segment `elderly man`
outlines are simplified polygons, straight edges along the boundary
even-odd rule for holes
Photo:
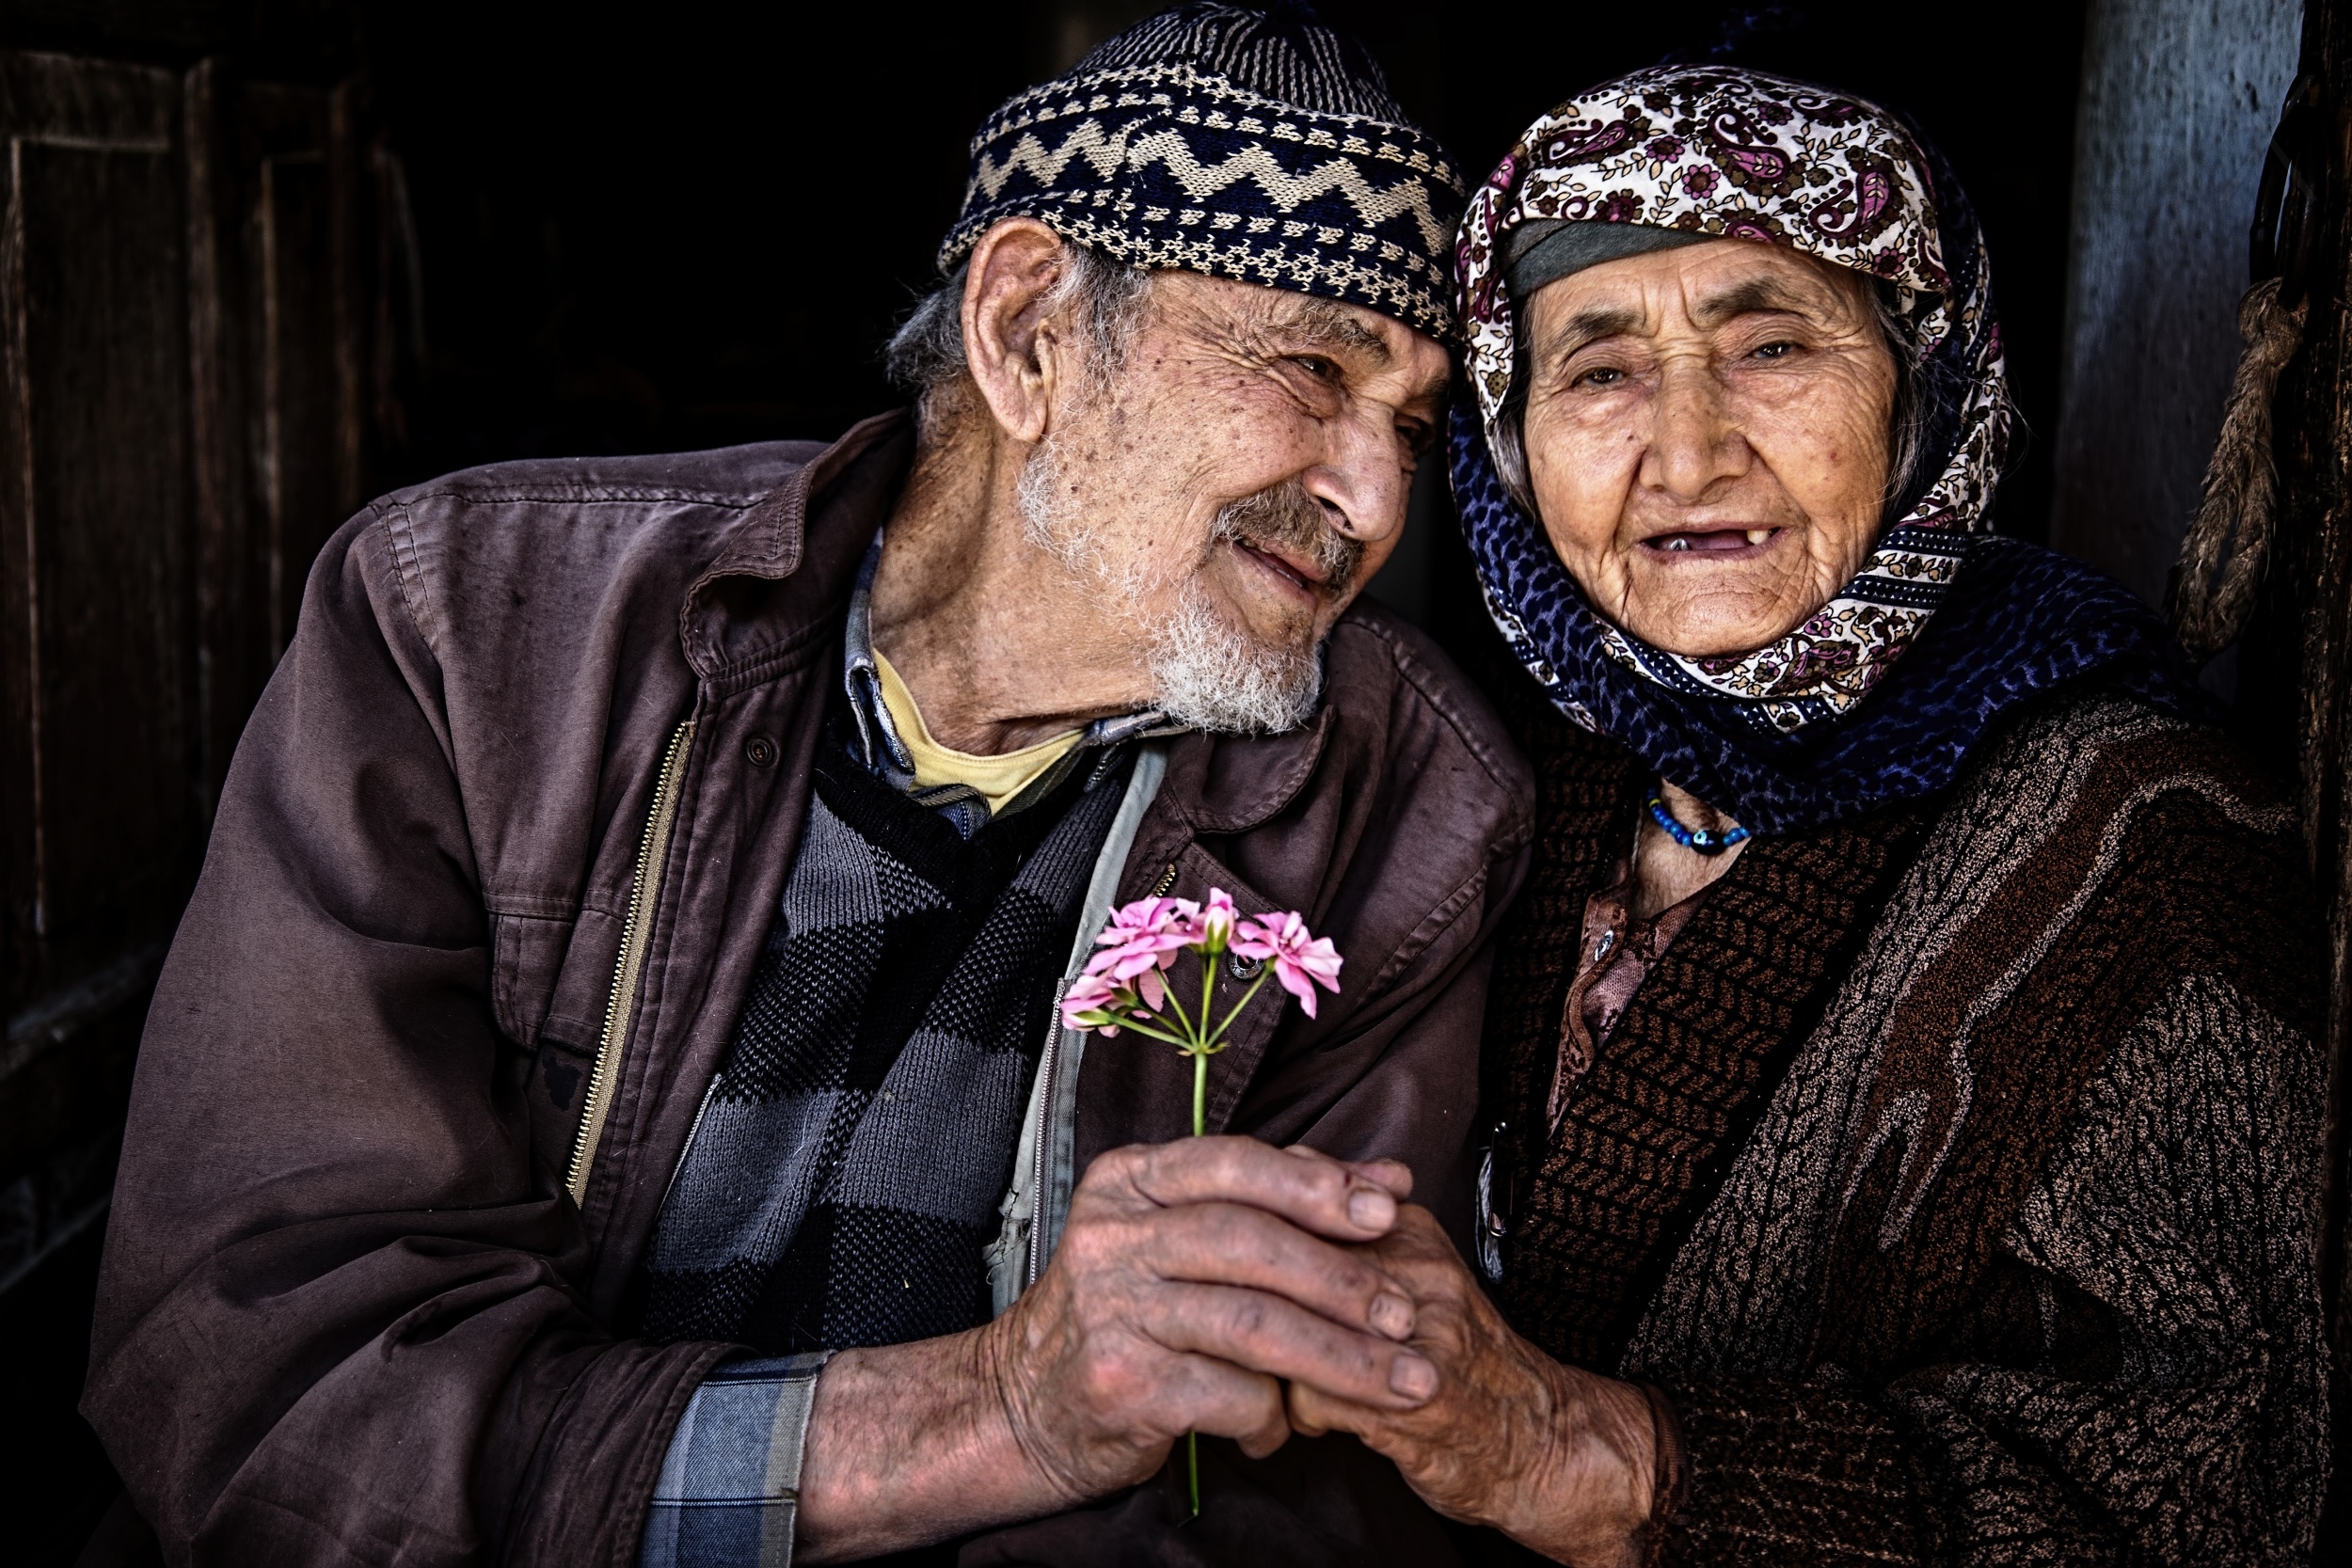
[[[870,1557],[1055,1512],[1146,1480],[1187,1431],[1268,1452],[1287,1436],[1279,1379],[1402,1410],[1433,1392],[1406,1300],[1355,1244],[1387,1233],[1407,1191],[1463,1228],[1486,940],[1520,876],[1529,826],[1524,764],[1429,643],[1353,599],[1393,547],[1447,383],[1445,256],[1457,180],[1355,45],[1296,19],[1197,4],[1143,24],[984,125],[940,289],[892,346],[919,405],[832,445],[495,467],[391,496],[356,517],[322,553],[294,643],[240,747],[199,887],[153,1003],[114,1213],[86,1409],[172,1560],[720,1564]],[[1249,911],[1300,908],[1344,957],[1344,987],[1316,1020],[1256,1004],[1209,1077],[1211,1139],[1189,1142],[1190,1069],[1164,1048],[1052,1028],[1055,990],[1116,902],[1219,887]]]

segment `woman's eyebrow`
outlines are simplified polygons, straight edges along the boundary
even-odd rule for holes
[[[1637,331],[1642,324],[1642,315],[1637,309],[1622,306],[1592,306],[1579,311],[1567,320],[1547,346],[1549,352],[1567,355],[1598,340]]]
[[[1818,314],[1819,300],[1808,300],[1773,278],[1750,278],[1701,298],[1692,311],[1693,322],[1701,327],[1711,327],[1744,314],[1770,312]]]

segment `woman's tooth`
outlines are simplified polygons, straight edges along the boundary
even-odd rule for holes
[[[1747,530],[1745,536],[1748,544],[1752,546],[1759,546],[1766,542],[1772,531],[1768,529]]]

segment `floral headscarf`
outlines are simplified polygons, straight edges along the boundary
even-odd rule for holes
[[[1985,534],[2012,416],[1982,239],[1966,198],[1936,155],[1887,112],[1861,100],[1735,67],[1665,66],[1622,77],[1538,119],[1471,200],[1456,243],[1470,400],[1456,404],[1452,458],[1457,503],[1494,618],[1516,653],[1571,719],[1627,742],[1667,776],[1759,832],[1790,831],[1948,784],[1968,746],[2008,703],[2106,663],[2129,664],[2125,685],[2171,708],[2189,703],[2162,626],[2121,587],[2060,557]],[[1909,333],[1912,384],[1922,413],[1919,461],[1862,570],[1800,627],[1747,655],[1697,659],[1651,647],[1594,612],[1538,526],[1507,496],[1487,446],[1511,388],[1518,344],[1504,259],[1515,228],[1543,219],[1634,224],[1779,245],[1883,281]],[[1994,646],[1945,646],[1899,701],[1864,704],[1957,595]],[[1875,738],[1857,752],[1857,721],[1876,712]],[[1979,670],[1989,653],[2039,669]],[[1963,674],[1993,682],[1977,694],[1947,689]]]

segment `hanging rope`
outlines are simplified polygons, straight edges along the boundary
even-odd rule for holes
[[[2276,475],[2272,441],[2272,407],[2278,378],[2299,343],[2308,306],[2300,300],[2291,309],[2280,303],[2281,280],[2273,277],[2248,290],[2239,309],[2239,329],[2246,344],[2229,396],[2219,436],[2203,483],[2202,500],[2185,538],[2171,581],[2170,620],[2190,658],[2201,665],[2235,639],[2243,629],[2271,542],[2276,506]]]

